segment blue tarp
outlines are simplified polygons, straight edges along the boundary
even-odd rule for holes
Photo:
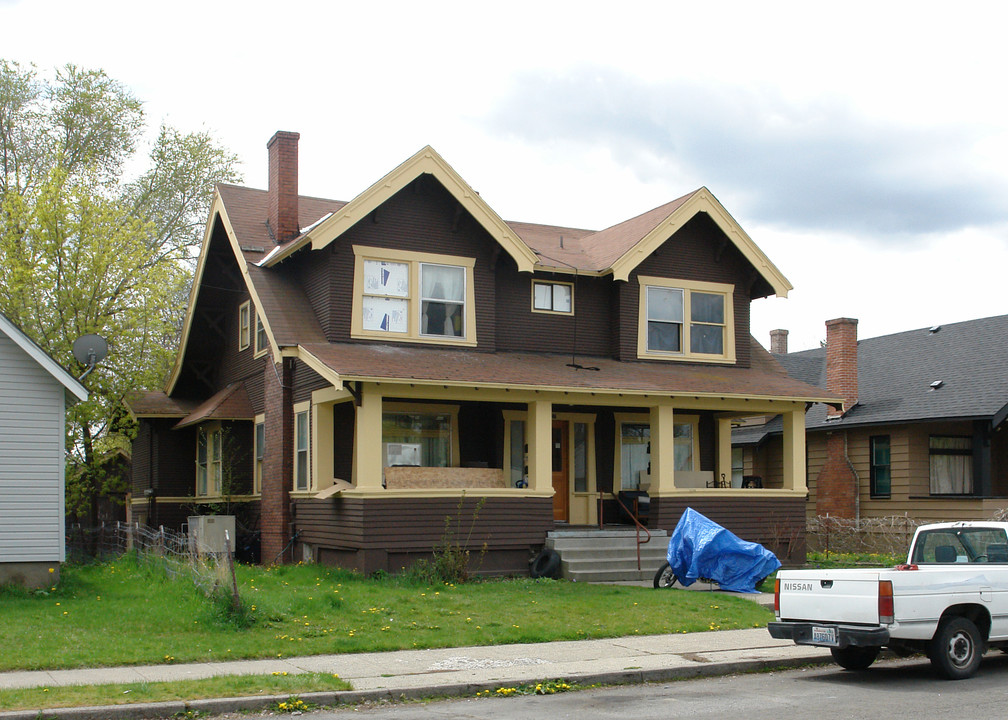
[[[721,589],[735,592],[754,593],[756,584],[779,568],[781,564],[774,554],[759,544],[742,540],[732,533],[691,508],[687,508],[680,519],[670,539],[667,558],[673,572],[680,583],[686,587],[700,578],[715,580]]]

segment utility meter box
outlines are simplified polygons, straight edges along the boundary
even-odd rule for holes
[[[236,543],[235,532],[235,515],[214,515],[212,516],[188,516],[188,530],[190,547],[199,554],[222,554],[228,551],[225,542],[225,531],[229,539],[231,552],[234,552]]]

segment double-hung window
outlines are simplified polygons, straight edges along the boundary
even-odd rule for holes
[[[295,442],[294,489],[298,491],[309,491],[310,483],[309,450],[309,410],[295,411],[295,424],[294,428]]]
[[[250,320],[251,308],[250,301],[246,301],[239,306],[239,320],[238,347],[239,351],[247,349],[250,344],[250,328],[251,318]]]
[[[220,496],[222,489],[223,469],[222,465],[223,459],[223,433],[220,427],[200,427],[197,432],[196,469],[196,495],[205,497],[209,496],[213,497]]]
[[[254,452],[253,493],[260,494],[262,490],[263,470],[265,443],[265,424],[264,419],[259,419],[263,416],[257,416],[254,426]]]
[[[643,358],[674,359],[721,362],[731,362],[735,360],[733,303],[733,285],[677,280],[640,276],[640,316],[638,346],[638,355]]]
[[[355,289],[352,308],[351,333],[353,337],[363,338],[463,345],[476,345],[473,271],[475,260],[468,258],[355,246]]]
[[[974,492],[972,453],[972,439],[968,436],[937,436],[933,435],[929,437],[930,494],[950,494],[969,495]]]
[[[261,318],[257,312],[256,314],[255,352],[256,356],[266,352],[268,342],[265,327]]]
[[[890,436],[872,436],[869,440],[870,464],[870,497],[875,498],[889,498],[891,494],[891,469]]]

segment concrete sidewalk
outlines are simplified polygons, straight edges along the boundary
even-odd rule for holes
[[[316,656],[262,660],[45,671],[0,673],[0,688],[53,687],[62,685],[151,682],[206,678],[212,676],[312,672],[335,673],[352,684],[353,691],[302,694],[300,699],[323,706],[387,700],[475,695],[479,691],[560,678],[583,685],[651,682],[816,664],[831,661],[828,650],[804,647],[771,638],[764,627],[751,629],[672,635],[638,636],[596,640]],[[76,720],[95,718],[142,718],[167,717],[190,709],[213,714],[243,710],[258,710],[288,698],[284,695],[135,704],[45,711],[44,716]],[[2,720],[27,720],[40,717],[37,710],[0,712]]]
[[[798,646],[771,638],[765,628],[748,629],[685,634],[638,636],[594,640],[314,656],[240,661],[0,673],[0,689],[90,684],[155,682],[196,679],[225,675],[262,675],[309,672],[333,673],[353,684],[353,691],[302,694],[300,699],[322,706],[397,699],[448,696],[472,696],[477,692],[556,678],[583,685],[655,682],[830,662],[829,652],[820,648]],[[142,718],[165,717],[191,709],[213,714],[243,710],[258,710],[285,699],[287,695],[152,703],[45,711],[44,716],[76,720],[95,718]],[[0,720],[26,720],[39,717],[38,710],[0,712]],[[767,602],[767,596],[748,596],[758,602]]]

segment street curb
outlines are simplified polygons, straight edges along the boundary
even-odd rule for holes
[[[259,711],[289,699],[293,694],[253,696],[99,706],[8,711],[0,712],[0,720],[152,720],[156,718],[167,718],[193,711],[215,715],[239,711]],[[620,685],[662,682],[828,664],[832,662],[831,658],[818,655],[777,660],[748,660],[703,664],[692,667],[667,668],[576,674],[563,679],[581,685]],[[491,691],[510,685],[507,681],[492,682],[443,684],[396,690],[380,689],[361,691],[320,692],[297,694],[300,699],[311,704],[329,707],[355,705],[370,702],[395,702],[436,698],[474,697],[478,692]]]

